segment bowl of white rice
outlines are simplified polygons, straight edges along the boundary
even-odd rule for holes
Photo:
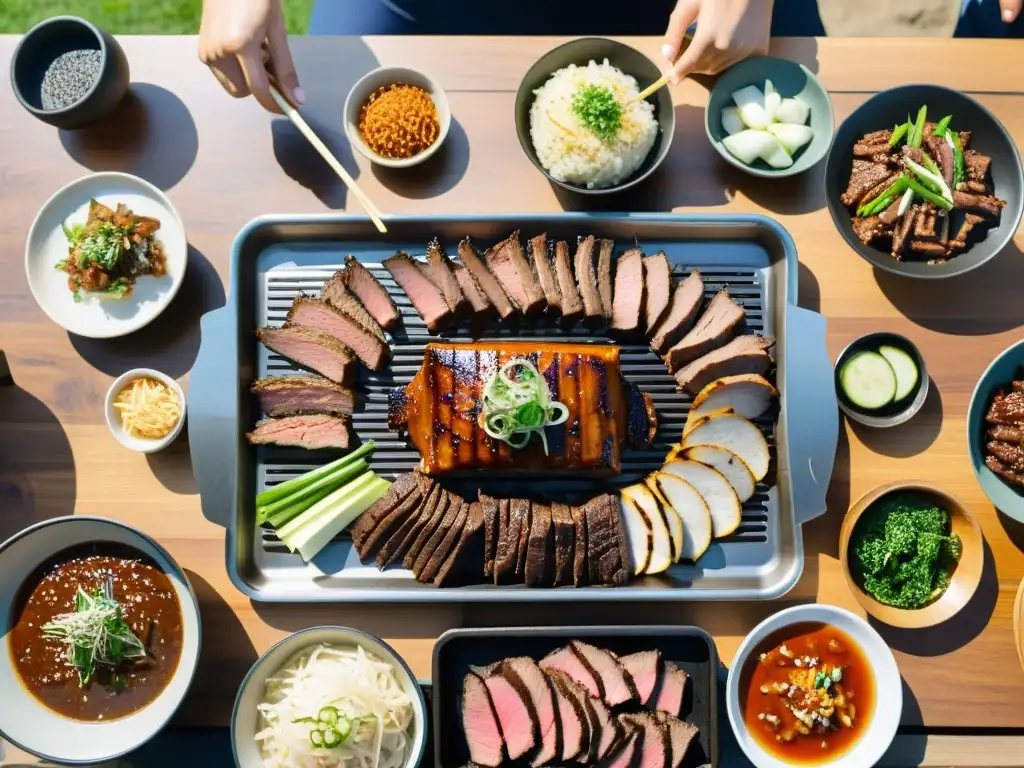
[[[516,101],[516,123],[520,142],[531,161],[553,182],[572,191],[588,194],[614,193],[633,186],[651,175],[667,155],[676,123],[670,92],[665,87],[643,101],[634,99],[642,90],[662,76],[658,67],[639,51],[616,41],[602,38],[581,38],[559,46],[541,57],[526,74],[519,88]]]

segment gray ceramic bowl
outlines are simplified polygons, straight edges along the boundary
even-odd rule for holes
[[[772,57],[755,57],[736,64],[719,77],[711,91],[705,113],[705,125],[708,138],[720,155],[729,163],[746,172],[759,177],[778,178],[796,175],[814,166],[828,153],[834,130],[834,114],[830,97],[821,83],[807,67],[789,60]],[[777,91],[785,98],[798,97],[810,106],[809,126],[814,130],[813,140],[795,153],[791,167],[775,170],[761,159],[751,165],[745,164],[726,150],[722,142],[728,135],[722,126],[721,115],[724,107],[733,106],[732,92],[753,84],[763,91],[766,80],[771,80]]]
[[[623,182],[609,187],[592,189],[561,181],[550,175],[541,164],[534,149],[530,134],[530,110],[534,100],[534,91],[541,87],[556,71],[570,65],[585,66],[592,60],[601,62],[605,59],[625,73],[635,78],[641,90],[660,79],[662,74],[658,67],[639,51],[619,42],[604,38],[580,38],[558,46],[542,56],[528,71],[520,84],[515,100],[515,119],[517,134],[522,148],[535,167],[556,184],[568,190],[584,194],[607,194],[621,191],[634,186],[650,176],[664,160],[668,153],[675,129],[675,113],[669,88],[661,88],[647,100],[655,105],[654,115],[659,125],[659,133],[652,148],[638,170]]]
[[[921,410],[927,398],[929,389],[929,380],[924,359],[914,344],[904,336],[888,332],[879,332],[866,335],[855,340],[845,348],[836,361],[834,375],[838,404],[843,413],[852,420],[869,427],[886,428],[900,425],[908,421]],[[856,354],[866,351],[877,351],[882,345],[889,345],[902,349],[914,359],[919,371],[919,378],[916,390],[902,400],[876,411],[865,410],[853,404],[846,395],[841,385],[840,374],[843,366]]]
[[[352,646],[358,645],[379,658],[392,663],[397,680],[412,701],[413,719],[410,750],[404,768],[417,768],[424,757],[428,732],[426,706],[421,688],[406,663],[382,640],[359,630],[334,626],[320,626],[299,631],[283,639],[264,653],[254,664],[242,682],[235,700],[231,721],[231,741],[236,768],[263,768],[264,763],[259,747],[254,738],[259,728],[260,717],[257,708],[264,694],[267,681],[293,658],[308,648],[323,643]]]
[[[1024,488],[1012,486],[987,467],[984,462],[985,456],[984,450],[986,425],[985,416],[995,394],[1000,388],[1007,388],[1012,380],[1022,378],[1021,370],[1024,365],[1024,341],[1020,341],[1006,349],[993,361],[982,375],[974,390],[970,402],[967,421],[967,436],[969,452],[975,475],[985,494],[998,509],[1011,518],[1024,523]]]
[[[44,521],[22,531],[0,545],[0,604],[9,607],[16,600],[24,580],[41,565],[64,550],[88,542],[110,542],[129,546],[145,554],[166,573],[176,593],[182,613],[183,645],[178,666],[163,691],[149,704],[131,715],[106,722],[87,722],[68,719],[45,707],[21,684],[7,648],[0,652],[0,689],[3,693],[3,704],[0,708],[0,737],[50,762],[65,765],[90,764],[112,760],[140,747],[159,732],[176,712],[191,684],[198,662],[202,634],[198,602],[183,571],[163,548],[143,532],[117,521],[97,517],[68,516]],[[10,631],[11,616],[6,618],[5,633]]]
[[[43,21],[27,32],[16,48],[11,60],[10,76],[14,93],[24,108],[42,121],[63,129],[77,129],[97,121],[113,111],[127,92],[130,79],[129,65],[123,50],[114,37],[86,20],[72,16],[58,16]],[[78,49],[99,50],[101,57],[100,73],[92,86],[76,103],[61,109],[47,110],[42,106],[41,89],[44,76],[51,63],[62,54]]]

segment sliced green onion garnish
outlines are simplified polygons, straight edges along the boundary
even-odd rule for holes
[[[480,423],[485,432],[494,439],[501,440],[516,449],[524,448],[533,433],[539,433],[546,455],[548,451],[545,432],[546,427],[564,423],[568,417],[568,410],[562,403],[552,400],[545,380],[531,361],[523,358],[516,358],[505,363],[485,385]]]

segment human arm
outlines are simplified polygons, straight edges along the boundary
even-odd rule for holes
[[[766,54],[769,43],[773,0],[679,0],[670,18],[662,49],[667,62],[665,66],[673,83],[677,83],[691,73],[716,74],[747,57]],[[686,30],[695,20],[697,24],[692,41],[680,55]]]

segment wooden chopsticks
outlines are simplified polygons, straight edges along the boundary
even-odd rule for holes
[[[629,103],[632,103],[644,100],[664,86],[669,83],[669,75],[666,74],[638,94],[638,95],[631,99]]]

